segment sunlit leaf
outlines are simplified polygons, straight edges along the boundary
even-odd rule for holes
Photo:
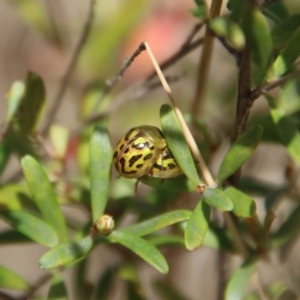
[[[120,232],[128,234],[132,234],[140,237],[151,233],[170,225],[189,219],[191,215],[191,212],[187,210],[178,210],[176,211],[172,211],[150,219],[130,226],[123,229],[118,230],[118,232]]]
[[[275,100],[270,96],[266,96],[270,107],[272,117],[274,122],[277,126],[283,145],[285,145],[290,155],[296,162],[300,163],[300,134],[295,125],[292,121],[289,116],[286,115],[284,110],[280,102]]]
[[[156,247],[167,246],[183,246],[185,245],[183,237],[176,235],[172,235],[158,234],[160,235],[155,235],[145,238],[151,245]]]
[[[117,231],[113,231],[108,238],[109,240],[117,242],[121,244],[135,253],[160,272],[167,275],[169,269],[166,261],[162,254],[158,250],[145,240],[134,235],[123,232]]]
[[[113,152],[108,131],[104,127],[97,126],[94,130],[91,138],[90,145],[90,175],[91,195],[91,199],[93,218],[94,223],[99,217],[103,215],[106,205],[108,198],[110,183],[111,166],[112,164]]]
[[[46,269],[57,268],[71,263],[81,258],[87,254],[91,249],[93,245],[93,239],[89,236],[80,240],[63,244],[60,244],[54,247],[42,256],[39,262],[41,268]]]
[[[252,154],[258,145],[263,132],[262,126],[258,125],[254,125],[250,127],[236,140],[227,153],[222,163],[218,173],[217,179],[221,182],[227,178],[240,168],[249,158]]]
[[[22,210],[22,211],[15,210],[13,211],[4,211],[0,213],[1,217],[2,216],[17,230],[34,241],[41,244],[46,246],[51,247],[55,246],[58,242],[58,236],[52,227],[42,220],[31,214],[27,212]]]
[[[225,292],[225,300],[241,300],[243,299],[245,290],[255,270],[256,266],[256,262],[252,260],[248,260],[243,263],[240,267],[235,270],[228,283]]]
[[[189,148],[187,144],[180,125],[175,113],[170,105],[165,104],[161,106],[160,114],[162,130],[165,136],[166,141],[168,146],[172,152],[177,162],[185,174],[196,186],[199,185],[200,181],[195,165],[194,161]]]
[[[250,197],[246,194],[238,190],[233,187],[229,187],[225,190],[225,194],[230,198],[234,205],[233,212],[236,216],[244,218],[251,217],[256,211],[256,205],[252,198]]]
[[[201,200],[200,200],[193,212],[187,223],[184,234],[186,248],[191,251],[192,251],[201,246],[205,238],[206,233],[209,225],[210,213],[210,207],[203,199]]]
[[[214,188],[206,188],[203,194],[203,200],[204,200],[209,204],[221,210],[226,211],[230,211],[234,208],[231,200],[222,190]]]
[[[22,277],[13,271],[9,269],[2,265],[0,265],[0,288],[5,289],[23,290],[27,290],[30,286],[30,284]]]
[[[63,279],[61,275],[60,274],[56,274],[53,279],[52,282],[52,286],[51,284],[50,290],[48,295],[47,300],[67,300],[69,299],[67,293],[66,287]]]
[[[11,122],[13,117],[16,113],[18,109],[25,91],[25,87],[24,83],[20,81],[15,81],[17,82],[14,82],[7,96],[8,100],[8,106],[7,119],[7,123]]]
[[[242,50],[244,48],[245,44],[245,37],[243,32],[239,26],[239,25],[235,23],[229,19],[224,17],[219,17],[213,19],[209,21],[209,26],[212,31],[222,38],[226,39],[226,41],[230,43],[234,48],[238,50]]]
[[[29,156],[25,156],[21,161],[24,174],[31,194],[34,201],[38,207],[44,218],[47,223],[53,227],[56,231],[61,241],[65,241],[67,238],[67,230],[63,216],[55,194],[50,182],[45,172],[40,164],[33,158]]]
[[[50,128],[49,133],[53,146],[55,152],[55,156],[58,158],[62,159],[65,156],[68,144],[69,138],[69,131],[66,127],[54,125],[53,124]]]

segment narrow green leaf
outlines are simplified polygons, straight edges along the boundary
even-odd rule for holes
[[[202,199],[197,205],[188,221],[186,226],[184,235],[186,248],[191,251],[192,251],[201,246],[205,238],[206,233],[209,225],[210,213],[210,206]]]
[[[272,53],[272,41],[268,24],[265,18],[258,8],[250,7],[245,10],[242,22],[242,27],[246,38],[246,42],[252,53],[254,62],[259,66],[259,74],[255,74],[259,77],[259,82],[263,79],[267,71],[270,60]]]
[[[156,231],[170,225],[189,219],[191,215],[191,212],[187,210],[176,210],[178,211],[174,211],[166,213],[157,217],[152,218],[150,219],[119,230],[117,231],[128,234],[132,234],[140,237]]]
[[[1,265],[0,266],[0,288],[6,289],[23,290],[27,290],[30,286],[30,284],[22,277],[13,271]]]
[[[300,134],[295,125],[289,117],[285,113],[284,109],[279,101],[275,101],[271,96],[266,96],[270,107],[272,117],[274,122],[277,126],[281,140],[283,145],[285,145],[290,155],[296,162],[300,163]]]
[[[275,49],[279,49],[285,46],[285,45],[290,39],[295,32],[300,26],[300,13],[299,13],[289,16],[289,17],[278,24],[272,29],[271,34],[273,42],[273,45]]]
[[[208,14],[208,8],[206,2],[207,1],[199,0],[195,0],[195,2],[197,6],[197,8],[191,11],[193,15],[201,20],[205,20],[207,18]]]
[[[41,78],[37,75],[33,73],[29,73],[27,76],[26,81],[25,91],[20,104],[17,116],[17,121],[19,128],[23,133],[28,134],[32,134],[36,129],[45,105],[46,101],[46,96],[44,84]]]
[[[61,275],[60,274],[56,274],[53,279],[52,282],[52,286],[51,284],[50,290],[48,295],[47,300],[67,300],[69,299],[67,293],[66,287],[63,279]]]
[[[230,211],[234,208],[233,204],[231,200],[222,190],[214,188],[206,188],[203,194],[203,200],[204,200],[209,204],[223,211]]]
[[[251,278],[251,277],[255,270],[256,266],[256,262],[252,260],[247,260],[249,261],[245,261],[238,269],[237,268],[230,279],[226,288],[225,295],[225,300],[242,300],[244,295],[245,290]]]
[[[12,152],[10,147],[6,139],[4,137],[4,139],[0,145],[0,178],[2,174],[6,167]]]
[[[278,78],[284,74],[291,67],[295,60],[299,57],[300,53],[299,41],[300,37],[300,28],[298,28],[292,36],[288,43],[287,44],[280,53],[276,59],[273,65],[273,77]]]
[[[44,218],[47,223],[53,227],[56,231],[61,241],[67,241],[67,229],[65,223],[64,218],[57,200],[56,196],[49,180],[41,165],[33,158],[27,155],[21,161],[24,174],[30,191],[33,199],[38,207]]]
[[[17,82],[14,82],[8,94],[8,106],[7,119],[7,123],[11,122],[13,117],[17,111],[22,99],[23,95],[24,95],[25,87],[24,83],[19,81],[15,81]]]
[[[225,190],[225,194],[230,198],[234,205],[233,212],[236,216],[244,218],[251,217],[256,211],[256,205],[253,199],[246,194],[240,191],[233,187],[229,187]]]
[[[41,268],[46,269],[57,268],[71,263],[81,258],[87,254],[91,249],[93,245],[93,239],[89,236],[80,240],[58,245],[54,247],[42,256],[39,262]]]
[[[153,246],[143,239],[128,233],[117,231],[113,231],[108,237],[109,240],[120,243],[121,244],[135,253],[156,269],[163,274],[167,274],[169,269],[167,263],[165,259],[158,249]]]
[[[151,236],[145,238],[151,245],[156,247],[167,246],[183,246],[185,245],[183,237],[176,235],[171,235],[160,234]]]
[[[91,138],[90,145],[90,173],[91,195],[92,207],[93,219],[94,223],[99,217],[103,215],[106,205],[108,197],[110,184],[111,164],[112,166],[113,151],[110,140],[109,134],[106,128],[98,126],[94,130]]]
[[[231,147],[227,153],[222,163],[218,173],[217,179],[221,182],[227,178],[240,168],[249,158],[252,154],[258,145],[263,132],[262,126],[258,125],[253,125],[246,130],[235,142]]]
[[[74,291],[73,289],[74,296],[74,300],[80,300],[85,299],[86,291],[87,291],[87,287],[88,281],[87,283],[88,278],[87,274],[88,270],[88,259],[89,255],[79,260],[74,266],[73,271],[73,281]]]
[[[201,182],[198,175],[193,158],[184,136],[179,122],[177,118],[175,113],[170,105],[166,104],[161,106],[160,112],[161,124],[163,133],[164,133],[167,144],[175,158],[182,170],[189,179],[197,186]]]
[[[217,35],[225,39],[236,49],[238,50],[242,50],[244,48],[245,44],[245,38],[244,34],[239,25],[227,18],[223,17],[219,17],[213,19],[209,21],[209,26],[212,31]]]
[[[13,211],[6,211],[0,212],[0,215],[4,217],[11,225],[15,229],[31,239],[41,244],[46,246],[51,247],[55,246],[58,242],[58,236],[52,227],[42,220],[31,214],[27,212],[22,210],[22,211],[15,210]]]

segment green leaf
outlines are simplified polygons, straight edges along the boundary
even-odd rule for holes
[[[177,284],[176,286],[175,286],[171,284],[169,280],[164,280],[166,281],[159,281],[155,282],[155,288],[158,292],[160,296],[159,298],[161,299],[168,300],[187,300],[186,296],[183,295],[179,292]]]
[[[296,162],[300,163],[300,136],[299,132],[297,128],[290,118],[286,115],[284,109],[279,101],[275,101],[271,96],[266,96],[270,107],[272,117],[274,122],[277,126],[281,140],[283,145],[285,145],[290,155]]]
[[[260,79],[257,81],[261,81],[264,77],[267,71],[270,60],[272,53],[272,41],[268,24],[265,18],[258,8],[249,7],[245,12],[243,17],[242,26],[246,39],[246,44],[250,49],[253,56],[253,60],[259,67],[259,73],[255,75]]]
[[[117,231],[113,231],[108,237],[109,240],[120,243],[121,244],[135,253],[156,269],[163,274],[167,274],[169,269],[166,261],[162,254],[153,246],[143,239],[128,233]]]
[[[41,78],[37,75],[33,73],[30,73],[27,75],[25,91],[18,110],[17,119],[18,126],[21,131],[26,134],[32,134],[36,129],[45,105],[46,101],[46,96],[44,84]]]
[[[285,46],[285,45],[290,39],[295,32],[300,26],[300,13],[299,13],[289,16],[289,17],[278,24],[272,29],[271,34],[273,42],[273,45],[275,49],[279,49]]]
[[[33,158],[27,155],[21,161],[24,174],[30,191],[33,199],[38,207],[40,211],[45,219],[45,221],[55,229],[61,241],[67,241],[67,230],[63,216],[55,194],[47,176],[40,164]]]
[[[258,145],[263,132],[262,126],[258,125],[254,125],[250,127],[236,140],[227,153],[223,161],[219,170],[217,178],[220,183],[226,179],[236,171],[247,161],[254,151]]]
[[[103,215],[106,205],[108,197],[110,185],[110,179],[112,160],[113,156],[113,152],[108,131],[104,127],[97,126],[94,130],[91,138],[90,145],[90,173],[91,195],[92,206],[93,220],[94,222]]]
[[[12,152],[10,147],[6,139],[4,138],[2,142],[0,144],[0,178],[6,167]]]
[[[15,211],[4,211],[0,212],[0,215],[4,217],[11,225],[14,228],[20,232],[34,241],[46,246],[51,247],[55,246],[58,242],[58,238],[57,234],[52,227],[42,220],[31,214],[25,211],[13,210]]]
[[[30,284],[22,277],[13,271],[1,265],[0,266],[0,288],[6,289],[21,290],[27,290],[29,287],[30,289]]]
[[[245,46],[245,38],[244,34],[239,25],[227,18],[223,17],[219,17],[213,19],[209,21],[209,26],[212,31],[218,36],[225,39],[236,49],[238,50],[242,50]]]
[[[230,211],[234,208],[233,204],[231,200],[222,190],[214,188],[206,188],[203,194],[203,200],[205,201],[212,206],[213,206],[223,211]]]
[[[242,300],[244,295],[244,292],[251,278],[251,277],[255,270],[256,266],[256,262],[252,260],[247,260],[237,269],[234,272],[227,285],[225,293],[225,300]]]
[[[253,216],[256,211],[256,205],[252,198],[250,197],[246,194],[240,191],[233,187],[229,187],[225,190],[225,194],[230,198],[234,205],[233,212],[236,216],[240,217],[245,218]]]
[[[198,175],[193,158],[184,136],[179,122],[177,118],[175,113],[170,105],[165,104],[161,106],[160,113],[161,122],[162,130],[164,134],[168,146],[182,170],[189,179],[197,186],[201,182]]]
[[[239,20],[241,17],[245,8],[247,3],[248,3],[248,0],[228,0],[227,5],[228,10],[230,10],[231,11],[230,18],[234,20]]]
[[[52,282],[52,286],[51,284],[50,290],[48,295],[47,300],[67,300],[69,299],[67,293],[66,287],[63,279],[61,275],[60,274],[56,274],[53,279]]]
[[[167,246],[183,246],[185,245],[184,241],[182,237],[177,235],[171,235],[160,234],[151,236],[145,238],[151,245],[156,247]]]
[[[288,241],[299,232],[300,228],[300,205],[297,206],[297,207],[293,209],[293,210],[287,218],[285,222],[281,224],[281,225],[277,232],[273,235],[272,240],[273,245],[276,246],[282,245]]]
[[[81,258],[87,254],[91,249],[93,245],[93,239],[89,236],[80,240],[58,245],[54,247],[42,256],[39,262],[41,268],[46,269],[57,268],[71,263]]]
[[[25,86],[23,82],[17,81],[15,82],[14,82],[8,94],[8,106],[7,119],[7,123],[11,122],[13,117],[16,113],[18,109],[24,94],[25,88]]]
[[[206,1],[202,0],[195,0],[195,2],[197,6],[197,8],[192,10],[191,12],[193,15],[201,20],[205,20],[208,16],[208,10],[207,6]]]
[[[288,71],[288,70],[292,65],[297,58],[299,57],[300,53],[299,41],[300,37],[300,28],[298,28],[292,36],[290,40],[277,57],[272,67],[273,71],[273,78],[278,78]]]
[[[178,211],[174,211],[166,213],[157,217],[152,218],[143,222],[132,225],[123,229],[118,230],[118,232],[120,232],[128,234],[132,234],[140,237],[146,235],[163,228],[170,225],[189,219],[191,215],[191,212],[187,210],[176,210]]]
[[[0,237],[0,243],[1,245],[10,244],[16,244],[32,242],[33,241],[26,236],[18,231],[8,229],[10,230],[2,231],[1,230]]]
[[[192,251],[201,246],[205,238],[206,233],[209,225],[210,213],[210,206],[202,199],[197,205],[188,221],[186,226],[184,235],[186,248],[191,251]]]

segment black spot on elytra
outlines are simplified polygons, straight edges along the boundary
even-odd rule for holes
[[[126,154],[129,152],[129,148],[126,148],[124,151],[125,155]]]
[[[169,163],[168,166],[170,169],[173,169],[177,166],[175,164],[171,163]]]
[[[149,146],[149,142],[145,142],[143,143],[134,144],[130,145],[132,146],[132,148],[139,150],[143,150],[141,149],[148,148]]]
[[[115,151],[113,157],[115,159],[116,159],[118,155],[118,151]]]
[[[119,149],[122,150],[124,146],[124,144],[120,145]]]
[[[153,145],[149,147],[150,150],[154,150],[155,148],[155,146]]]
[[[139,160],[142,156],[142,154],[140,154],[138,155],[132,156],[129,161],[129,167],[132,167],[135,162]]]
[[[151,158],[152,158],[153,154],[151,153],[147,154],[146,156],[144,156],[143,160],[145,161]]]
[[[153,167],[153,168],[157,169],[161,171],[165,171],[167,169],[161,165],[160,165],[156,163],[155,163]]]
[[[137,167],[135,168],[139,168],[138,169],[143,167],[143,164],[139,164],[135,166]]]
[[[126,161],[124,157],[122,157],[119,161],[122,167],[122,173],[127,174],[134,174],[138,172],[134,170],[132,170],[128,172],[125,170],[125,165]]]

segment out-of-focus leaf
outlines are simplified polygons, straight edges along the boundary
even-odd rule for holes
[[[287,82],[283,85],[281,90],[280,93],[280,97],[281,103],[286,113],[292,117],[294,113],[295,115],[295,122],[297,122],[296,126],[297,126],[298,130],[300,130],[299,118],[300,104],[299,98],[300,96],[300,78],[295,78],[294,80],[292,79]]]
[[[23,234],[15,230],[5,230],[7,231],[2,231],[0,234],[0,243],[1,245],[8,244],[16,244],[32,242],[33,241]]]
[[[161,124],[163,133],[164,133],[167,144],[175,158],[182,170],[185,174],[197,187],[201,182],[198,175],[193,158],[184,136],[179,122],[177,118],[175,113],[170,105],[165,104],[161,106],[160,112]]]
[[[241,17],[244,10],[247,5],[248,0],[228,0],[227,5],[228,10],[230,10],[231,11],[230,18],[234,20],[239,20]]]
[[[91,138],[90,145],[90,173],[91,195],[91,201],[93,217],[94,222],[103,215],[106,205],[108,198],[110,184],[111,164],[112,166],[113,150],[111,144],[110,137],[108,131],[104,127],[97,126],[94,131]]]
[[[239,182],[238,188],[245,193],[250,194],[261,195],[265,196],[266,194],[270,193],[276,189],[276,187],[275,185],[268,182],[264,182],[264,181],[249,177],[242,177],[240,181]]]
[[[256,205],[252,198],[250,197],[246,194],[238,190],[233,187],[229,187],[225,190],[225,194],[230,198],[234,205],[233,212],[236,216],[240,217],[245,218],[253,216],[256,211]]]
[[[273,235],[272,240],[272,242],[274,246],[278,246],[283,244],[293,237],[300,229],[300,205],[298,205],[291,213],[287,218],[285,222],[281,225],[277,232]]]
[[[274,122],[277,126],[283,145],[285,145],[290,155],[296,162],[300,163],[300,135],[295,125],[290,118],[286,115],[284,110],[280,102],[275,100],[270,96],[266,96],[270,107],[272,117]]]
[[[266,7],[263,7],[262,10],[265,16],[272,20],[276,23],[280,23],[283,20],[289,17],[290,14],[284,2],[274,1],[276,2],[274,2]]]
[[[6,211],[0,212],[0,215],[4,217],[11,225],[14,228],[20,232],[34,241],[46,246],[51,247],[55,246],[58,242],[58,236],[52,227],[42,220],[31,214],[27,212],[22,210],[22,211],[15,210],[13,211]]]
[[[53,125],[50,128],[49,133],[55,152],[55,156],[58,158],[62,159],[65,156],[68,144],[69,138],[69,130],[65,127],[61,126]]]
[[[289,187],[283,186],[285,187],[280,187],[269,193],[267,195],[264,202],[266,211],[273,209],[278,206],[277,205],[278,203],[285,193],[287,193],[289,189]]]
[[[252,154],[258,145],[263,132],[262,126],[258,125],[254,125],[250,127],[236,140],[227,153],[222,163],[218,173],[217,179],[221,182],[227,178],[240,168],[249,158]]]
[[[107,268],[99,278],[94,289],[91,300],[104,300],[108,299],[109,292],[113,285],[114,273],[112,268]]]
[[[210,213],[210,206],[202,199],[197,205],[188,221],[186,226],[184,235],[186,248],[191,251],[192,251],[201,246],[205,238],[206,233],[209,225]]]
[[[52,286],[51,284],[50,290],[48,295],[47,300],[67,300],[69,299],[67,293],[66,287],[63,279],[61,275],[60,274],[56,274],[53,279],[52,282]]]
[[[300,53],[299,41],[300,37],[300,28],[298,28],[294,33],[286,45],[277,57],[272,67],[273,72],[272,77],[277,78],[283,75],[291,67],[295,60],[299,57]]]
[[[154,286],[155,286],[155,288],[158,292],[161,297],[161,299],[168,300],[185,300],[187,299],[186,296],[182,295],[176,287],[176,286],[170,284],[169,282],[165,281],[157,281]]]
[[[289,16],[289,17],[278,24],[272,29],[271,34],[273,42],[273,45],[275,49],[279,49],[285,46],[285,45],[300,26],[300,13],[299,13]]]
[[[119,231],[113,231],[108,237],[109,240],[120,243],[121,244],[135,253],[156,269],[163,274],[167,274],[169,269],[166,261],[162,254],[158,250],[145,240],[134,235]]]
[[[246,260],[240,267],[235,270],[228,283],[225,292],[225,300],[242,300],[244,295],[245,290],[251,278],[251,277],[255,270],[256,266],[256,262],[252,260]]]
[[[176,210],[178,211],[174,211],[166,213],[157,217],[152,218],[143,222],[132,225],[123,229],[118,230],[118,232],[135,235],[140,237],[148,234],[173,224],[189,219],[191,215],[191,212],[187,210]]]
[[[234,207],[232,202],[230,198],[221,190],[214,188],[206,188],[203,194],[203,200],[204,200],[209,204],[223,211],[231,211]]]
[[[67,230],[64,219],[63,215],[52,187],[47,176],[42,167],[35,159],[29,156],[25,156],[21,161],[24,174],[30,191],[33,199],[36,204],[41,212],[47,223],[53,227],[56,231],[61,241],[66,241],[67,237]]]
[[[223,17],[219,17],[213,19],[209,21],[209,26],[212,31],[217,35],[225,39],[236,49],[238,50],[242,50],[244,48],[245,44],[245,37],[243,32],[239,26],[239,25],[227,18]]]
[[[255,125],[260,124],[263,128],[263,133],[261,139],[261,141],[276,143],[280,142],[280,136],[278,132],[277,127],[274,123],[272,118],[270,114],[265,114],[263,115],[255,116],[249,120],[248,125],[249,127]]]
[[[87,254],[91,249],[93,245],[93,239],[89,236],[80,240],[58,245],[54,247],[42,256],[39,262],[41,268],[46,269],[57,268],[71,263],[81,258]]]
[[[8,106],[7,119],[7,123],[11,122],[13,117],[16,113],[18,109],[25,91],[25,86],[23,82],[17,81],[15,82],[14,82],[9,92],[7,97],[8,99]]]
[[[73,275],[74,295],[75,300],[80,300],[84,299],[87,292],[88,285],[87,278],[88,260],[88,256],[86,256],[86,257],[82,259],[76,264],[75,265],[73,269]]]
[[[254,62],[259,66],[259,75],[257,72],[256,76],[260,79],[257,81],[261,81],[264,77],[267,71],[271,56],[272,52],[272,41],[268,24],[265,18],[262,14],[258,8],[250,7],[245,11],[242,22],[242,26],[246,39],[246,44],[251,50],[253,57]]]
[[[0,211],[3,210],[19,210],[26,207],[35,209],[34,208],[35,206],[31,203],[30,198],[30,194],[27,186],[25,185],[24,185],[11,184],[0,187]]]
[[[44,84],[41,78],[37,75],[33,73],[29,73],[26,80],[25,90],[24,95],[19,106],[16,117],[19,129],[23,134],[27,135],[33,133],[36,129],[45,105],[46,101],[46,96]]]
[[[107,78],[107,74],[110,74],[114,68],[114,59],[111,59],[116,56],[120,48],[124,46],[124,42],[132,29],[136,27],[139,20],[143,20],[149,6],[148,1],[132,0],[127,0],[126,3],[119,3],[119,5],[107,13],[107,5],[103,2],[99,2],[97,11],[102,12],[101,16],[101,21],[93,27],[81,57],[80,66],[85,69],[89,69],[89,73],[97,74],[97,78]],[[126,56],[132,55],[132,53],[127,53]]]
[[[30,286],[30,284],[22,277],[13,271],[1,265],[0,266],[0,288],[5,289],[23,290],[27,290]]]
[[[192,10],[191,12],[193,15],[201,20],[205,20],[208,16],[208,8],[206,2],[207,1],[201,0],[195,0],[195,2],[197,6],[197,8]]]
[[[211,223],[206,233],[205,238],[202,245],[203,246],[218,250],[229,251],[227,252],[235,253],[236,251],[234,243],[228,231],[227,231],[223,228],[218,227],[214,225]]]
[[[5,138],[4,139],[0,144],[0,177],[5,169],[9,160],[11,153],[11,149]]]

